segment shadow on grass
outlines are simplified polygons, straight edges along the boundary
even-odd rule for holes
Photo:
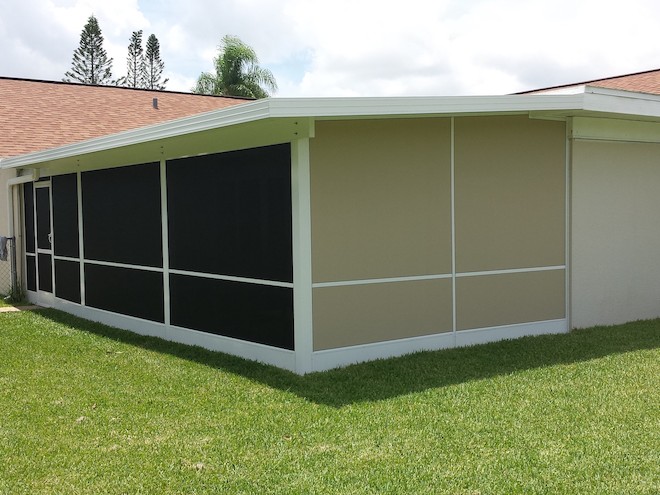
[[[344,368],[300,376],[284,370],[201,348],[169,342],[158,338],[139,335],[86,320],[55,310],[42,310],[38,314],[53,321],[71,326],[83,331],[153,351],[171,355],[242,376],[248,379],[295,394],[309,401],[333,407],[368,401],[377,401],[434,388],[518,372],[524,370],[579,362],[632,351],[660,347],[660,319],[634,322],[623,325],[607,327],[596,327],[564,334],[529,337],[464,348],[422,352],[400,357],[349,366]]]

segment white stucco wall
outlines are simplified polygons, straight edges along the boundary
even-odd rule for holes
[[[8,236],[9,232],[8,219],[7,181],[17,175],[14,170],[0,170],[0,236]],[[8,259],[7,261],[0,261],[0,294],[5,294],[8,290],[10,286],[10,263]]]
[[[660,143],[605,140],[601,134],[597,139],[575,139],[573,143],[572,164],[571,288],[572,327],[578,328],[601,324],[615,324],[633,320],[660,317]],[[660,131],[656,135],[660,139]]]

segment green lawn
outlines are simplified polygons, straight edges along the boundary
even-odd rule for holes
[[[4,296],[0,295],[0,308],[11,306],[13,306],[13,303],[10,303]]]
[[[577,331],[567,335],[528,338],[475,347],[424,353],[300,377],[284,371],[216,353],[144,337],[87,322],[54,310],[0,314],[0,494],[204,494],[345,494],[360,493],[443,494],[660,494],[660,321],[637,322],[622,326]]]
[[[21,299],[20,301],[16,301],[12,299],[8,296],[2,295],[0,295],[0,308],[2,308],[12,306],[23,306],[30,305],[30,303],[25,299]]]

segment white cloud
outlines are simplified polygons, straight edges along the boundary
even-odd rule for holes
[[[169,89],[188,91],[201,71],[210,70],[222,35],[234,33],[258,52],[262,65],[274,71],[282,96],[466,94],[504,93],[660,67],[660,46],[655,39],[660,25],[660,3],[654,0],[629,0],[624,6],[598,0],[427,0],[411,0],[396,3],[379,0],[278,0],[189,0],[112,0],[10,0],[0,19],[0,75],[59,80],[68,69],[83,26],[92,12],[99,18],[109,55],[113,57],[115,76],[124,75],[127,44],[132,30],[144,29],[145,38],[153,32],[159,38]]]

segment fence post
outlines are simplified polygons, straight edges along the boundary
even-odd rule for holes
[[[15,237],[12,237],[7,240],[10,241],[10,253],[9,251],[11,265],[10,270],[10,275],[11,279],[10,286],[11,293],[14,294],[18,291],[17,276],[17,270],[16,247],[16,241]]]

